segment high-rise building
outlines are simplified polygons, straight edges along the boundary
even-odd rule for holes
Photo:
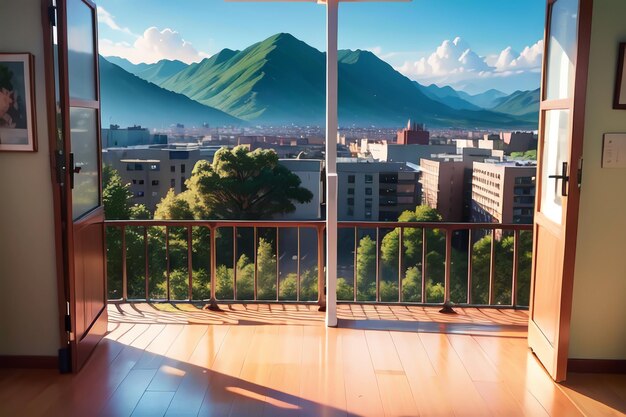
[[[442,217],[444,221],[453,222],[458,222],[462,221],[463,215],[463,204],[465,177],[466,168],[472,163],[461,159],[449,159],[442,158],[438,159],[420,159],[421,176],[420,181],[422,188],[422,204],[426,205],[437,210]]]
[[[420,145],[428,145],[429,143],[430,135],[429,131],[425,130],[424,124],[420,124],[413,122],[409,119],[407,127],[397,132],[397,143],[403,145],[419,144]]]
[[[338,179],[338,219],[346,221],[396,221],[401,213],[406,210],[414,210],[416,206],[420,204],[419,168],[415,165],[403,163],[375,162],[360,162],[350,159],[343,160],[339,159],[337,163]]]
[[[474,162],[473,166],[472,187],[472,212],[471,217],[473,222],[514,223],[532,223],[533,219],[535,198],[535,186],[536,166],[521,166],[511,163],[488,163]]]

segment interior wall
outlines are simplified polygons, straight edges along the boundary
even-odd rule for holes
[[[626,2],[622,0],[594,0],[583,153],[584,163],[577,242],[571,333],[569,357],[585,359],[626,359],[626,241],[626,168],[614,169],[601,168],[602,140],[604,133],[626,132],[626,110],[613,110],[612,106],[616,75],[618,44],[626,41]]]
[[[38,152],[0,152],[0,355],[27,355],[56,356],[60,343],[59,339],[53,205],[49,157],[48,135],[45,99],[45,85],[43,39],[40,6],[40,0],[20,0],[16,1],[0,1],[0,52],[29,52],[34,54],[35,66],[36,123],[38,147]]]

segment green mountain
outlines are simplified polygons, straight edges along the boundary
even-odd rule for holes
[[[425,86],[414,80],[414,85],[423,93],[428,97],[434,100],[441,102],[454,109],[477,110],[481,110],[481,107],[473,104],[468,101],[464,100],[456,90],[449,86],[439,87],[433,83],[428,86]]]
[[[159,84],[163,88],[183,94],[196,101],[219,109],[244,120],[267,124],[285,123],[308,124],[323,124],[325,117],[325,54],[288,34],[280,33],[240,51],[224,50],[212,57],[191,65]],[[356,124],[364,125],[396,126],[405,124],[408,118],[436,126],[499,127],[531,128],[531,123],[512,116],[485,110],[456,109],[426,96],[407,78],[370,52],[345,50],[339,52],[339,120],[342,125]]]
[[[242,119],[265,123],[305,123],[323,120],[325,113],[324,107],[325,103],[324,55],[306,44],[287,34],[278,34],[264,41],[253,45],[242,51],[224,50],[210,58],[189,67],[185,70],[160,84],[164,88],[184,94],[201,103],[215,107]]]
[[[153,64],[150,64],[144,69],[134,73],[136,75],[145,80],[155,84],[159,84],[173,75],[178,73],[187,67],[189,65],[177,60],[165,60],[165,59]]]
[[[184,96],[161,88],[128,72],[100,56],[99,62],[100,70],[102,113],[101,121],[104,126],[112,123],[124,126],[131,126],[135,124],[150,127],[166,127],[172,124],[181,123],[187,126],[199,126],[206,122],[212,126],[241,125],[242,121],[219,110],[203,105]]]
[[[501,91],[495,89],[491,89],[484,92],[477,94],[472,95],[465,92],[457,90],[459,97],[464,100],[481,108],[489,109],[498,104],[498,101],[502,98],[507,96],[507,94]]]
[[[503,113],[521,116],[535,115],[535,117],[538,121],[539,104],[540,100],[540,89],[529,91],[516,91],[510,95],[500,99],[496,105],[491,110]]]
[[[121,57],[113,56],[107,56],[109,57],[104,57],[107,61],[116,65],[120,67],[126,71],[136,75],[136,74],[140,72],[148,69],[152,64],[148,64],[144,63],[134,64],[126,59]]]

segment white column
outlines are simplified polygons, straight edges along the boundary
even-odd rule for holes
[[[337,95],[338,90],[337,59],[338,0],[327,0],[327,56],[326,73],[327,77],[326,90],[326,252],[326,326],[333,327],[337,325],[336,302],[337,260],[337,177],[336,164],[337,132]]]

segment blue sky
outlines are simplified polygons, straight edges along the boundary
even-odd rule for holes
[[[474,93],[494,86],[507,92],[538,87],[541,45],[536,43],[543,37],[545,0],[414,0],[409,3],[342,3],[340,7],[339,47],[343,49],[369,49],[408,77],[423,83],[448,84]],[[241,49],[279,32],[288,32],[320,50],[325,50],[325,7],[312,3],[231,3],[220,0],[98,0],[100,48],[102,54],[122,56],[134,62],[153,62],[165,58],[194,62],[213,54],[224,48]]]

